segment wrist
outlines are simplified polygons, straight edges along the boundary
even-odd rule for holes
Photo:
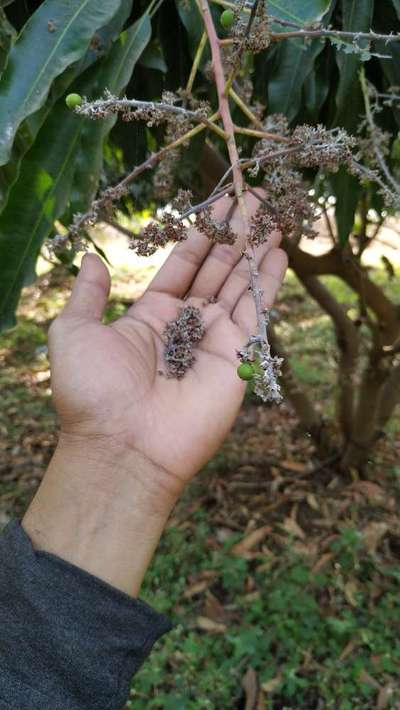
[[[23,526],[37,548],[53,553],[104,580],[128,594],[137,594],[143,577],[177,497],[178,493],[165,483],[166,474],[139,453],[129,450],[115,442],[99,440],[85,443],[76,436],[62,434],[52,460],[39,489],[23,520]]]

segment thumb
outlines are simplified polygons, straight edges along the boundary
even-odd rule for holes
[[[65,315],[88,319],[93,319],[100,320],[102,316],[107,300],[110,288],[110,276],[108,270],[100,258],[94,254],[85,254],[82,260],[80,271],[76,279],[71,296],[64,310]]]

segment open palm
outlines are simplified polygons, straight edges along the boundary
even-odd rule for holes
[[[237,360],[235,352],[255,329],[254,305],[248,290],[248,264],[242,253],[244,240],[239,216],[235,213],[230,224],[240,237],[234,246],[213,245],[194,229],[186,242],[177,245],[144,294],[124,316],[107,326],[100,322],[109,291],[109,274],[99,258],[92,254],[85,257],[69,303],[51,328],[50,349],[54,398],[61,422],[61,429],[67,435],[117,444],[139,452],[183,485],[215,452],[232,426],[243,398],[245,387],[236,374]],[[180,381],[166,376],[163,353],[165,345],[164,331],[167,323],[176,318],[181,308],[189,304],[200,308],[206,332],[195,351],[196,362]],[[266,305],[271,306],[287,265],[285,252],[277,248],[280,236],[274,233],[267,244],[258,249],[259,270]],[[227,197],[215,206],[215,217],[220,220],[232,204]],[[249,194],[247,200],[250,213],[256,209],[257,200]]]

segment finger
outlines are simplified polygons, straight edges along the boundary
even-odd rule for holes
[[[230,221],[230,225],[232,229],[239,236],[233,246],[218,244],[214,245],[202,265],[190,289],[189,295],[202,298],[211,298],[218,294],[224,283],[230,275],[233,269],[241,259],[243,250],[248,236],[243,229],[243,224],[239,209],[237,207]],[[252,193],[247,192],[245,198],[248,214],[250,218],[256,211],[260,204],[259,199]]]
[[[75,282],[71,296],[63,312],[65,315],[88,319],[93,319],[100,320],[102,316],[107,300],[110,288],[110,278],[108,270],[100,258],[100,257],[94,254],[86,254],[83,258],[80,270]]]
[[[277,293],[282,283],[287,268],[288,262],[286,253],[281,249],[274,248],[264,257],[259,270],[259,276],[260,286],[263,290],[262,301],[264,308],[269,308],[273,305]],[[247,288],[243,292],[233,312],[232,317],[233,322],[243,329],[249,335],[255,331],[257,323],[255,305],[252,293]]]
[[[194,228],[190,232],[188,239],[185,241],[176,245],[168,258],[151,282],[147,290],[148,292],[155,291],[167,293],[175,297],[182,298],[187,294],[189,289],[206,257],[212,247],[211,241],[204,235]],[[216,219],[222,219],[228,210],[231,204],[231,198],[223,197],[215,203],[214,214]]]
[[[218,300],[230,314],[233,312],[242,294],[247,291],[249,283],[249,263],[247,257],[242,257],[235,268],[231,272],[217,295]],[[281,234],[275,230],[270,236],[267,242],[261,246],[255,249],[257,267],[261,264],[269,251],[279,246],[281,239]]]

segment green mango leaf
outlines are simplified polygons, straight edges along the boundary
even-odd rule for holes
[[[400,18],[400,0],[392,0],[397,13],[399,20]]]
[[[46,0],[32,16],[25,26],[9,55],[8,62],[0,83],[0,165],[5,164],[9,159],[16,132],[22,121],[41,107],[47,98],[53,80],[69,66],[80,59],[84,55],[95,32],[112,18],[120,6],[122,0],[109,0],[105,3],[94,0],[70,0],[64,3],[57,0]]]
[[[317,39],[306,47],[302,40],[290,40],[281,43],[276,56],[276,69],[268,85],[268,113],[284,113],[291,122],[298,113],[301,107],[302,91],[305,82],[312,71],[316,59],[324,48],[324,43]]]
[[[62,98],[52,110],[39,132],[36,141],[25,156],[19,178],[12,188],[7,204],[0,218],[0,329],[15,324],[15,312],[21,288],[32,271],[42,243],[52,233],[54,220],[64,212],[68,204],[75,167],[75,159],[82,151],[82,132],[89,125],[89,120],[68,110]],[[150,28],[148,16],[129,30],[123,33],[108,57],[100,63],[91,68],[76,86],[77,91],[93,99],[111,86],[124,86],[128,81],[139,54],[136,43],[142,48],[149,37]],[[84,145],[85,157],[91,160],[88,146]],[[91,122],[92,129],[97,130],[97,125]]]
[[[4,207],[8,197],[9,191],[18,176],[22,158],[34,141],[39,130],[55,103],[65,92],[68,88],[86,69],[104,56],[120,33],[122,28],[130,14],[132,6],[132,0],[126,0],[107,25],[99,29],[92,38],[90,46],[83,58],[69,67],[58,77],[54,80],[48,97],[45,103],[40,109],[23,121],[17,132],[8,163],[0,168],[0,212]]]
[[[154,69],[163,72],[161,73],[166,73],[168,69],[164,57],[161,45],[157,40],[151,42],[142,55],[139,63],[146,68]]]
[[[325,41],[317,39],[308,44],[298,39],[280,42],[275,58],[275,64],[276,68],[268,85],[268,107],[269,113],[284,113],[291,122],[302,108],[302,94],[304,85],[314,68],[316,60],[325,47]],[[308,19],[317,20],[324,16],[324,22],[328,23],[331,15],[331,0],[327,2],[314,2],[314,15]],[[302,7],[303,12],[311,12],[311,3],[305,3]]]
[[[81,147],[77,154],[76,165],[73,184],[69,217],[70,219],[73,213],[86,210],[96,193],[103,163],[103,146],[106,138],[116,121],[118,116],[114,115],[100,121],[86,120],[81,133]],[[125,89],[130,79],[135,66],[151,38],[151,25],[149,17],[146,13],[129,29],[121,35],[118,41],[118,45],[103,63],[101,81],[103,85],[106,75],[108,78],[106,86],[114,95],[120,95]]]
[[[8,59],[8,55],[10,48],[16,37],[16,32],[15,30],[8,20],[4,11],[0,6],[0,76],[2,73],[6,65]]]
[[[314,122],[318,122],[321,108],[326,100],[329,93],[330,84],[329,83],[329,74],[331,67],[324,53],[314,64],[313,69],[304,83],[303,92],[303,107],[307,113],[307,120]]]
[[[268,8],[269,14],[278,18],[291,21],[301,25],[307,22],[321,20],[330,8],[331,0],[268,0]]]
[[[336,200],[335,213],[335,218],[339,243],[342,247],[346,244],[348,240],[354,225],[355,215],[358,203],[361,188],[357,179],[347,173],[344,169],[340,169],[337,173],[330,176],[330,180]]]
[[[354,98],[353,88],[357,85],[357,92],[360,93],[358,78],[358,73],[361,62],[360,56],[352,53],[348,54],[338,50],[336,57],[340,75],[339,83],[336,95],[336,103],[337,109],[336,122],[350,128],[350,123],[357,125],[358,121],[358,116],[355,111],[353,102]],[[374,5],[374,0],[342,0],[342,10],[343,16],[342,23],[344,31],[353,31],[368,32],[372,24],[372,20]],[[341,113],[350,115],[350,122],[342,117]],[[351,101],[348,100],[351,95]]]
[[[360,56],[355,54],[346,54],[339,50],[336,54],[336,59],[339,69],[340,75],[338,88],[336,94],[336,113],[332,124],[344,126],[350,133],[356,133],[363,110],[363,104],[359,82],[358,74],[361,63]],[[332,176],[331,181],[336,199],[335,216],[340,245],[346,244],[352,230],[361,188],[357,180],[341,169],[336,175]],[[374,0],[342,0],[342,21],[343,29],[347,31],[369,31],[372,23]]]

